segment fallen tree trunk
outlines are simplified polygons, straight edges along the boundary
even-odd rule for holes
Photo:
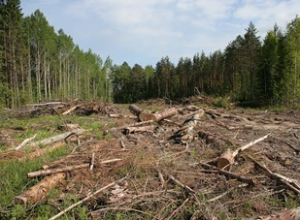
[[[83,134],[86,130],[82,129],[78,129],[76,130],[75,130],[61,134],[59,134],[59,135],[44,139],[43,140],[31,143],[29,146],[33,147],[42,145],[46,145],[61,141],[67,138],[71,135],[76,134],[74,135],[79,135]]]
[[[235,157],[241,152],[249,148],[257,143],[262,141],[269,137],[271,135],[269,134],[266,135],[249,143],[239,148],[234,151],[228,150],[223,154],[222,154],[218,160],[217,165],[218,168],[221,169],[222,169],[228,166],[233,164],[235,160]]]
[[[130,111],[140,119],[140,121],[148,121],[152,120],[157,122],[169,117],[171,117],[177,114],[178,112],[177,108],[170,108],[161,113],[150,113],[142,109],[135,105],[130,105],[129,108]]]
[[[139,117],[140,113],[144,111],[144,110],[133,104],[129,106],[129,109],[131,113]]]
[[[178,109],[173,107],[174,108],[170,108],[161,113],[158,113],[154,114],[155,121],[160,121],[167,118],[171,117],[177,114],[178,114]]]
[[[66,175],[65,173],[57,173],[50,176],[45,177],[43,180],[29,189],[23,194],[15,197],[15,203],[24,205],[25,207],[30,206],[40,200],[44,198],[49,191],[58,185],[65,179]]]

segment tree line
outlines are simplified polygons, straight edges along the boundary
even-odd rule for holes
[[[300,105],[300,20],[297,15],[287,26],[286,31],[283,33],[276,24],[266,35],[262,42],[257,34],[258,32],[253,23],[250,23],[243,36],[239,35],[232,41],[228,45],[224,51],[216,51],[208,56],[204,52],[195,54],[192,58],[185,57],[180,59],[176,65],[171,62],[168,56],[164,57],[157,63],[155,69],[148,65],[144,70],[137,64],[131,69],[125,61],[122,65],[115,68],[111,77],[112,81],[114,99],[118,102],[135,102],[141,99],[164,97],[173,100],[200,94],[204,94],[225,97],[230,97],[234,102],[244,106],[272,106],[276,105],[295,106]]]
[[[85,52],[77,45],[73,41],[72,37],[68,35],[61,29],[56,33],[54,29],[48,22],[42,11],[37,10],[29,16],[23,17],[20,6],[20,0],[9,0],[0,3],[0,25],[1,29],[0,34],[0,106],[12,108],[19,107],[27,103],[33,103],[50,100],[80,99],[91,100],[100,98],[105,101],[110,99],[110,85],[108,82],[108,72],[112,65],[112,61],[109,57],[104,60],[98,55],[89,50]]]
[[[195,54],[192,58],[186,57],[181,57],[176,65],[171,62],[168,56],[162,57],[154,67],[150,65],[145,67],[135,64],[132,68],[125,62],[121,65],[114,65],[110,57],[104,59],[90,50],[86,52],[73,42],[72,36],[67,35],[61,28],[57,33],[48,22],[42,12],[38,10],[29,16],[23,17],[20,5],[20,0],[8,0],[0,3],[0,107],[15,108],[27,103],[35,103],[40,101],[74,99],[113,101],[120,103],[131,103],[150,98],[166,98],[174,100],[199,94],[204,94],[231,98],[236,103],[246,106],[265,106],[276,105],[297,106],[300,102],[300,20],[297,16],[288,24],[284,32],[275,24],[262,41],[255,26],[251,21],[243,36],[238,36],[228,44],[224,51],[219,50],[207,55],[203,52]]]

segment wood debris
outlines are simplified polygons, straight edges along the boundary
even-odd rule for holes
[[[109,111],[101,103],[89,102],[89,109],[96,114],[102,109],[104,114],[98,120],[109,125],[98,129],[107,135],[101,140],[89,137],[94,131],[87,133],[76,124],[71,122],[62,123],[58,128],[67,132],[39,141],[32,142],[31,138],[25,139],[13,153],[23,153],[27,158],[41,156],[50,149],[60,146],[72,135],[86,136],[72,153],[48,164],[39,170],[28,173],[28,177],[39,177],[40,181],[15,198],[15,203],[24,205],[29,208],[38,203],[47,204],[47,193],[55,187],[61,194],[56,200],[60,210],[50,219],[54,220],[80,205],[86,206],[90,219],[102,219],[115,217],[115,213],[124,213],[132,219],[148,218],[153,219],[232,219],[291,220],[299,219],[300,212],[298,207],[285,209],[284,204],[299,204],[297,199],[300,193],[300,160],[296,150],[299,143],[299,129],[300,119],[289,120],[275,113],[268,118],[264,115],[236,110],[229,112],[223,109],[202,109],[196,105],[178,106],[169,108],[163,106],[157,111],[151,112],[141,108],[137,105],[131,105],[123,111]],[[74,100],[71,104],[62,103],[46,104],[31,106],[37,110],[55,108],[55,112],[65,118],[69,114],[77,114],[87,105]],[[66,193],[74,196],[80,200],[64,209],[59,202]],[[33,147],[33,151],[26,153],[21,150],[23,146]],[[271,116],[278,119],[276,124],[268,124]],[[183,150],[183,145],[189,146]],[[10,156],[4,154],[2,158]],[[274,202],[277,207],[273,207]]]

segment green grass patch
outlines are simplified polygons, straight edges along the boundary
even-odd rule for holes
[[[0,173],[2,180],[0,183],[1,190],[0,193],[0,207],[6,207],[11,204],[15,196],[20,194],[24,191],[38,182],[40,180],[37,178],[30,178],[32,179],[27,178],[27,173],[35,171],[41,169],[41,166],[55,160],[60,157],[65,155],[69,153],[67,147],[62,147],[54,150],[41,157],[31,160],[26,160],[22,161],[14,160],[4,161],[0,162]]]
[[[1,188],[0,195],[0,206],[5,207],[9,205],[12,201],[15,196],[19,194],[27,188],[31,187],[33,185],[38,182],[38,179],[27,179],[27,173],[38,170],[43,165],[43,161],[40,157],[39,159],[31,160],[19,161],[15,160],[9,161],[5,161],[0,163],[0,173],[2,180],[0,184]]]

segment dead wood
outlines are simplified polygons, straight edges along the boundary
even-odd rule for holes
[[[58,148],[63,146],[66,143],[62,142],[57,142],[52,145],[46,148],[40,149],[38,149],[28,154],[27,154],[17,160],[21,161],[25,159],[33,159],[45,154],[54,150]]]
[[[133,104],[129,106],[129,108],[130,112],[138,117],[139,117],[140,113],[144,111],[144,110]]]
[[[25,146],[26,144],[30,142],[34,139],[35,139],[35,138],[37,134],[35,134],[35,135],[31,137],[26,139],[14,149],[17,150],[18,150]]]
[[[161,184],[161,188],[163,188],[165,186],[165,182],[163,174],[162,175],[161,171],[158,170],[157,173],[158,171],[158,176],[160,180]]]
[[[95,151],[94,153],[93,151],[92,156],[90,167],[90,171],[92,172],[94,167],[95,161]]]
[[[205,163],[199,162],[199,164],[203,167],[207,169],[210,169],[215,170],[221,174],[222,174],[228,177],[236,179],[242,182],[246,183],[250,185],[255,185],[255,181],[252,179],[247,178],[243,176],[239,175],[236,174],[228,171],[223,170]]]
[[[211,146],[212,149],[216,151],[220,151],[225,148],[223,147],[226,146],[230,145],[230,146],[234,145],[231,141],[227,139],[223,136],[222,136],[218,133],[212,133],[208,131],[200,129],[198,131],[198,136],[202,139],[204,139],[206,144]]]
[[[57,105],[61,105],[65,103],[61,102],[47,102],[49,103],[45,103],[31,104],[27,104],[27,106],[33,107],[44,106]]]
[[[250,156],[247,157],[252,160],[257,166],[266,171],[268,175],[272,178],[277,180],[282,183],[289,188],[289,189],[297,194],[300,194],[300,185],[297,180],[296,180],[286,177],[283,175],[276,173],[275,173],[270,170],[264,165],[260,164],[260,163]]]
[[[207,200],[207,202],[212,203],[210,202],[214,202],[220,199],[230,193],[237,188],[233,187],[231,188],[220,195],[217,196],[211,199]],[[247,182],[246,184],[242,184],[237,187],[239,188],[246,187],[248,186]]]
[[[119,130],[126,129],[128,127],[135,127],[143,125],[150,124],[154,122],[153,120],[148,120],[150,121],[145,121],[134,123],[128,125],[124,125],[119,127],[109,129],[111,130],[109,131]]]
[[[163,120],[163,119],[171,117],[177,114],[178,112],[177,108],[170,108],[165,110],[164,112],[160,113],[154,113],[154,114],[144,110],[135,105],[130,105],[129,108],[130,111],[140,119],[140,121],[150,121],[152,120],[157,122]]]
[[[170,108],[166,110],[161,113],[158,113],[154,114],[155,119],[153,120],[157,121],[160,121],[167,118],[171,117],[177,114],[178,114],[178,112],[177,108],[171,107],[173,108]]]
[[[200,119],[204,114],[204,111],[202,111],[202,112],[194,114],[192,117],[184,122],[179,130],[176,131],[174,135],[173,135],[168,139],[174,139],[177,143],[181,143],[186,144],[190,142],[194,139],[194,131]]]
[[[219,169],[223,169],[223,168],[233,164],[235,160],[235,157],[241,152],[249,148],[257,143],[262,141],[269,137],[271,135],[269,134],[266,135],[247,144],[239,148],[234,151],[228,150],[223,154],[222,154],[218,160],[217,166]]]
[[[125,178],[125,177],[117,181],[111,183],[92,193],[83,199],[72,205],[65,209],[49,219],[50,220],[54,220],[58,218],[69,211],[70,210],[74,208],[83,203],[92,198],[96,195],[105,190],[108,189],[114,185],[124,180]]]
[[[133,133],[142,132],[146,132],[153,133],[154,131],[154,129],[158,126],[152,125],[148,125],[150,126],[138,127],[129,127],[125,128],[125,132],[126,134]]]
[[[283,211],[281,213],[268,215],[269,216],[260,217],[262,216],[257,217],[244,219],[245,220],[296,220],[300,219],[300,207],[297,208]]]
[[[136,119],[139,117],[130,115],[116,114],[109,114],[107,115],[111,118],[125,118]]]
[[[56,128],[59,130],[66,131],[71,131],[76,129],[80,129],[80,126],[77,124],[66,124],[62,125],[60,125]]]
[[[86,164],[77,165],[65,167],[64,168],[50,169],[49,171],[49,169],[37,171],[35,172],[31,172],[26,175],[29,177],[45,176],[47,175],[57,173],[66,172],[78,169],[87,168],[90,166],[90,163],[86,163]]]
[[[187,190],[187,192],[191,193],[193,196],[196,192],[188,186],[183,184],[173,176],[171,175],[167,176],[175,183],[179,186],[186,190]]]
[[[87,168],[91,166],[93,164],[91,163],[85,163],[85,164],[70,166],[62,168],[53,169],[39,170],[41,171],[32,172],[28,173],[28,177],[32,177],[43,176],[56,173],[72,171],[78,169]],[[117,162],[123,160],[121,159],[117,158],[116,159],[106,160],[99,163],[101,164],[105,164]]]
[[[136,212],[144,215],[149,216],[152,218],[150,219],[155,219],[160,220],[160,218],[158,218],[148,213],[137,209],[125,207],[108,207],[100,209],[91,212],[92,219],[101,219],[100,217],[100,213],[105,212],[117,211],[132,212]]]
[[[15,197],[15,203],[17,204],[21,204],[25,206],[28,206],[44,198],[49,191],[54,188],[59,184],[65,179],[66,175],[65,173],[57,173],[50,176],[45,177],[44,179],[29,189],[24,193],[22,195],[18,196]]]
[[[191,199],[189,198],[187,198],[178,208],[174,210],[168,218],[165,219],[167,220],[171,220],[181,208],[183,208],[186,203]]]
[[[36,146],[47,145],[61,141],[65,139],[71,135],[73,134],[80,135],[87,131],[83,129],[78,129],[76,130],[75,130],[61,134],[59,134],[59,135],[44,139],[43,140],[31,143],[29,146],[33,147]]]
[[[79,105],[76,105],[67,110],[62,113],[62,115],[67,115],[71,113],[77,109],[77,108],[81,106],[81,104],[77,104]]]

